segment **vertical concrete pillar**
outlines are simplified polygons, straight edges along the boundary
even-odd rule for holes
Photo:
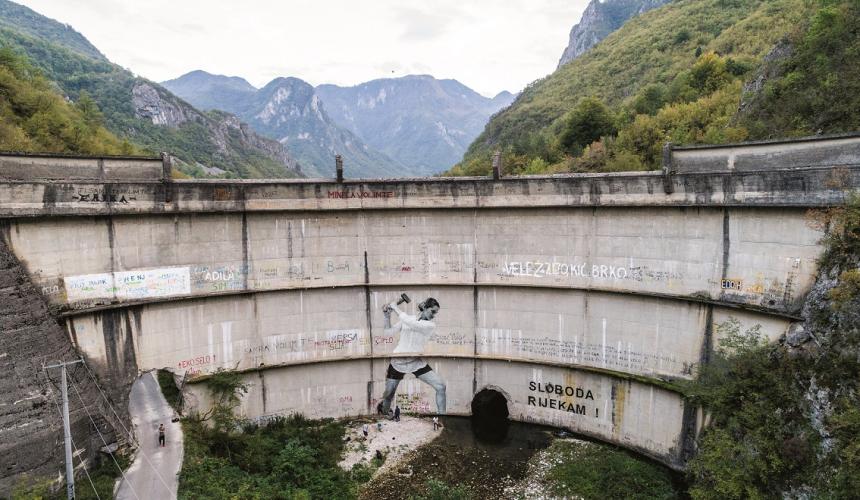
[[[172,158],[169,152],[161,152],[162,165],[163,169],[162,174],[162,183],[164,190],[164,196],[163,198],[165,203],[171,203],[172,199],[171,192],[170,183],[172,179]]]
[[[502,157],[500,151],[495,151],[492,157],[492,164],[493,180],[499,180],[502,176]]]
[[[343,174],[343,163],[342,156],[338,154],[339,155],[335,155],[336,171],[336,178],[338,183],[342,183],[344,179]]]
[[[667,142],[663,145],[662,154],[662,164],[663,174],[664,192],[671,195],[674,191],[674,187],[672,183],[672,174],[674,173],[672,170],[672,142]]]

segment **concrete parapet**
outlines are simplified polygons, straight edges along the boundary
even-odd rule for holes
[[[299,181],[283,182],[265,181],[243,182],[228,181],[120,182],[40,182],[0,183],[0,218],[57,215],[76,216],[87,215],[177,213],[387,210],[442,208],[634,207],[712,207],[716,206],[779,207],[815,207],[830,206],[844,202],[846,193],[860,186],[860,169],[860,165],[837,168],[815,168],[781,171],[704,173],[665,175],[659,172],[647,172],[597,175],[575,174],[541,177],[510,177],[497,181],[489,179],[457,178],[386,181]]]
[[[742,172],[793,169],[815,167],[860,166],[860,135],[854,134],[838,135],[764,141],[715,146],[674,147],[669,149],[671,169],[676,173],[729,172]],[[664,164],[666,163],[664,151]]]
[[[169,173],[165,169],[163,158],[109,156],[100,157],[5,153],[0,152],[0,182],[57,182],[65,184],[78,182],[95,181],[102,183],[123,182],[145,183],[150,182],[162,182]]]

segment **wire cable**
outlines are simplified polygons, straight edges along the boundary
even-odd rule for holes
[[[69,377],[70,384],[74,389],[87,415],[101,440],[104,444],[108,454],[109,454],[120,473],[123,478],[123,481],[128,481],[125,473],[113,454],[109,449],[108,444],[104,437],[98,428],[97,424],[96,424],[76,385],[73,378]],[[140,500],[140,498],[136,492],[129,481],[129,487],[136,499]]]
[[[83,363],[94,383],[121,425],[126,433],[132,437],[133,442],[137,444],[138,448],[138,451],[146,462],[151,468],[160,481],[164,486],[168,492],[172,492],[172,490],[158,470],[147,455],[139,441],[133,434],[129,432],[122,422],[112,404],[98,384],[93,373],[89,368],[86,362]],[[151,372],[147,372],[151,377]]]
[[[100,497],[96,488],[89,473],[87,468],[86,463],[82,457],[80,460],[80,464],[83,465],[84,471],[90,484],[97,499],[100,500]],[[56,394],[52,389],[51,393],[52,399],[58,412],[60,420],[63,420],[62,412],[56,399]],[[74,443],[74,439],[70,436],[71,444],[75,451],[76,455],[79,451],[78,447]],[[54,385],[50,378],[45,371],[43,374],[48,382],[53,386]]]

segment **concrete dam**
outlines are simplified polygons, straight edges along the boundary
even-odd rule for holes
[[[52,157],[35,155],[0,155],[0,233],[9,276],[20,276],[2,292],[33,305],[28,312],[51,329],[5,330],[0,337],[0,365],[7,368],[0,404],[0,455],[5,463],[37,441],[48,451],[61,439],[49,383],[21,368],[79,352],[117,407],[126,404],[130,385],[142,371],[168,368],[184,380],[185,408],[203,411],[212,403],[204,379],[218,369],[240,371],[249,389],[238,410],[246,417],[259,420],[297,412],[313,418],[374,414],[385,393],[391,358],[403,358],[401,331],[388,324],[382,307],[406,293],[412,302],[399,304],[406,325],[429,296],[440,304],[421,350],[404,354],[436,374],[436,386],[406,373],[393,400],[406,412],[437,413],[440,393],[447,414],[469,415],[474,396],[487,388],[504,395],[512,419],[551,425],[635,450],[675,468],[682,468],[705,421],[702,411],[685,403],[674,382],[691,379],[719,342],[719,325],[733,318],[745,329],[757,325],[774,342],[789,331],[816,276],[822,231],[809,221],[808,210],[841,204],[860,184],[860,136],[836,136],[799,141],[766,142],[703,148],[666,148],[663,171],[529,177],[372,180],[207,181],[171,180],[169,159]],[[51,470],[51,461],[24,458],[0,473],[7,481],[23,470]]]

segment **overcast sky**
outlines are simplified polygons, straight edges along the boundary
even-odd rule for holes
[[[247,0],[243,1],[199,0],[14,0],[58,21],[72,25],[112,61],[154,81],[170,80],[194,69],[233,76],[242,76],[258,88],[278,76],[295,76],[316,85],[323,83],[351,85],[378,78],[403,76],[409,74],[430,74],[438,78],[454,78],[488,97],[502,90],[519,91],[528,83],[552,72],[567,43],[569,31],[579,20],[588,0],[426,0],[422,2],[403,0]]]

